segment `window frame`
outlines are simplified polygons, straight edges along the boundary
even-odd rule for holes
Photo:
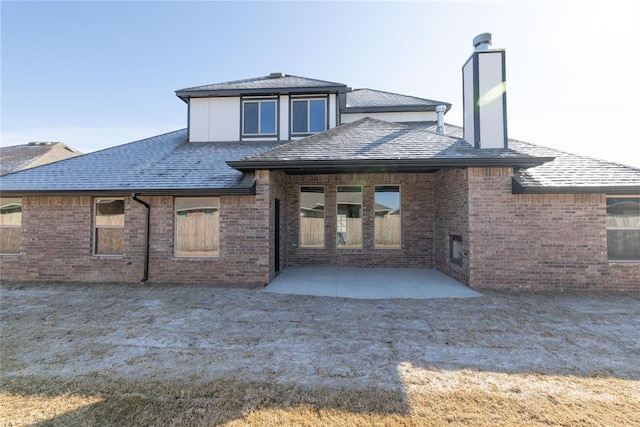
[[[324,132],[329,129],[329,96],[319,96],[313,97],[305,96],[303,97],[291,97],[289,109],[290,113],[290,135],[293,137],[302,137],[316,134]],[[324,106],[323,110],[324,114],[324,129],[319,131],[310,131],[311,117],[311,113],[310,102],[320,100],[324,101]],[[307,106],[306,131],[302,132],[295,132],[294,127],[294,102],[306,102]]]
[[[327,196],[326,187],[322,185],[300,185],[298,191],[298,202],[299,206],[298,223],[298,242],[299,248],[304,249],[325,249],[326,245],[326,237],[324,231],[326,228],[326,200]],[[323,222],[322,231],[323,229],[322,238],[322,245],[320,246],[307,245],[303,244],[302,239],[302,221],[300,220],[302,217],[302,212],[300,212],[302,208],[302,198],[303,188],[307,188],[322,189],[323,199],[323,216],[322,218]]]
[[[199,196],[193,197],[185,196],[183,197],[174,197],[173,216],[174,220],[173,233],[173,257],[179,259],[213,259],[220,258],[221,249],[220,238],[221,237],[220,228],[221,198],[218,196]],[[197,199],[211,199],[217,201],[217,206],[212,206],[208,208],[202,207],[202,209],[217,209],[218,214],[217,221],[217,237],[218,243],[216,253],[209,255],[182,255],[178,253],[178,199],[191,199],[189,200]]]
[[[0,200],[0,206],[2,206],[4,201],[12,201],[14,200],[18,202],[20,207],[20,224],[3,224],[0,221],[0,230],[11,230],[18,229],[19,231],[18,252],[0,252],[0,255],[20,255],[22,252],[22,218],[23,210],[24,206],[22,197],[2,197]]]
[[[401,184],[375,184],[374,187],[373,212],[374,223],[373,230],[373,240],[375,249],[388,250],[396,250],[402,248],[402,195]],[[376,195],[378,187],[396,187],[398,195],[398,208],[399,212],[398,216],[399,220],[399,225],[398,236],[399,240],[397,245],[391,246],[382,246],[378,244],[377,238]]]
[[[608,203],[609,199],[638,199],[640,204],[640,195],[607,195],[605,203],[605,207],[607,219],[605,224],[606,228],[607,242],[607,261],[610,263],[640,263],[640,256],[635,259],[618,259],[610,257],[609,248],[609,231],[636,231],[640,232],[640,219],[638,222],[638,227],[633,227],[615,226],[611,227],[608,222],[609,212],[609,205]],[[640,218],[640,211],[638,214]]]
[[[269,138],[278,137],[279,129],[279,99],[276,97],[263,98],[242,98],[241,101],[240,111],[241,115],[240,126],[240,133],[242,138],[262,138],[267,137]],[[274,103],[274,133],[269,133],[261,132],[262,122],[261,118],[262,110],[262,103]],[[245,115],[245,104],[258,103],[258,113],[257,117],[258,133],[251,133],[245,132],[245,126],[246,122]]]
[[[93,205],[93,240],[92,244],[94,256],[103,257],[123,257],[125,252],[125,240],[124,231],[126,220],[126,203],[124,197],[95,197]],[[123,201],[123,221],[122,225],[118,225],[98,226],[97,222],[98,214],[98,201],[114,201],[119,200]],[[98,229],[122,229],[123,241],[122,253],[98,253]]]
[[[335,220],[336,230],[336,248],[339,250],[354,250],[363,249],[364,247],[364,190],[363,185],[351,185],[346,184],[342,185],[337,185],[335,190],[336,222]],[[359,218],[361,223],[360,228],[360,244],[357,246],[348,246],[345,238],[345,245],[339,245],[338,242],[340,230],[338,232],[340,219],[339,210],[339,196],[341,187],[351,187],[353,188],[358,187],[360,196],[360,216]],[[350,191],[344,191],[344,193],[350,193]]]

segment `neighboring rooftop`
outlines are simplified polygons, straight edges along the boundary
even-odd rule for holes
[[[21,170],[30,168],[76,156],[83,154],[78,151],[60,142],[31,142],[27,144],[4,147],[0,147],[0,175],[4,175]]]
[[[445,105],[447,111],[451,108],[451,104],[444,102],[393,93],[364,88],[362,89],[356,89],[347,93],[345,113],[358,113],[379,112],[394,111],[392,112],[405,111],[434,111],[436,106],[441,105]]]
[[[187,131],[184,129],[73,158],[27,171],[23,171],[2,177],[2,192],[33,193],[61,193],[72,192],[105,193],[140,192],[162,194],[166,191],[171,194],[189,193],[204,190],[220,193],[246,194],[252,191],[254,180],[252,173],[243,174],[227,165],[224,161],[243,158],[259,151],[269,149],[281,144],[280,142],[188,142]]]
[[[289,75],[282,73],[271,73],[270,75],[240,80],[205,85],[177,90],[175,94],[186,102],[188,98],[195,97],[224,96],[233,96],[242,94],[251,95],[283,94],[294,93],[346,92],[347,88],[345,84]]]

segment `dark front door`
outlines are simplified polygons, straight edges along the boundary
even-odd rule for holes
[[[275,198],[274,214],[274,218],[275,228],[274,232],[275,236],[275,251],[274,255],[275,269],[276,273],[280,271],[280,200]]]

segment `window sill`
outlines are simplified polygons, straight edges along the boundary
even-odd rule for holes
[[[608,260],[607,262],[610,264],[640,264],[640,260]]]

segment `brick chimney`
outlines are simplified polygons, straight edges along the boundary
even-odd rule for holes
[[[478,149],[497,148],[508,148],[506,108],[506,87],[505,54],[504,49],[491,49],[491,33],[483,33],[473,38],[474,51],[462,68],[463,80],[463,121],[464,139]]]

